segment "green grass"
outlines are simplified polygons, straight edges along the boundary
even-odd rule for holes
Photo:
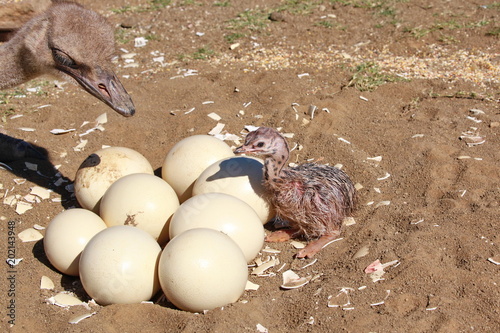
[[[146,39],[149,41],[153,41],[161,39],[155,34],[153,33],[150,34],[145,36],[145,40]]]
[[[499,37],[500,35],[500,27],[496,27],[486,33],[487,36],[494,36]]]
[[[16,98],[19,97],[24,96],[28,93],[25,91],[20,90],[18,89],[14,89],[16,90],[6,91],[0,91],[0,104],[8,104],[12,98]]]
[[[246,36],[244,35],[246,34],[240,33],[235,32],[224,36],[227,42],[232,43],[233,43],[237,40]]]
[[[357,65],[355,69],[354,68],[354,73],[348,85],[350,87],[354,87],[360,91],[373,91],[379,86],[388,82],[404,81],[404,79],[400,77],[384,73],[381,72],[379,66],[373,62],[367,62]]]
[[[198,60],[206,60],[216,55],[216,52],[210,48],[205,46],[205,47],[198,48],[196,51],[191,54],[180,54],[176,57],[181,61],[185,61],[193,59]]]
[[[116,42],[122,44],[126,44],[132,40],[133,39],[132,35],[132,31],[130,29],[126,29],[120,27],[115,30],[115,38]]]
[[[437,22],[431,26],[431,30],[442,30],[446,29],[450,30],[459,29],[463,27],[463,25],[457,22],[453,19],[450,19],[452,20],[441,22]]]
[[[202,3],[197,2],[194,0],[183,0],[178,3],[178,5],[182,7],[194,5],[201,6],[204,4]]]
[[[500,2],[495,2],[489,5],[486,5],[486,8],[490,9],[489,8],[500,10]]]
[[[130,6],[123,6],[119,8],[115,8],[111,9],[112,12],[118,14],[122,14],[130,11],[134,11],[134,8]]]
[[[411,34],[414,38],[419,39],[433,32],[438,31],[451,31],[459,29],[471,29],[478,28],[489,25],[491,22],[484,19],[476,22],[464,23],[460,23],[453,19],[447,21],[437,22],[428,27],[420,27],[422,26],[412,28],[406,27],[403,30],[403,31]],[[444,39],[450,41],[455,38],[449,35],[442,34],[440,39]],[[452,41],[455,42],[456,40]]]
[[[254,10],[250,9],[238,14],[236,18],[229,20],[227,28],[234,30],[243,30],[247,29],[251,31],[262,30],[269,22],[268,18],[269,14],[261,10]]]
[[[453,44],[458,42],[458,40],[453,36],[445,34],[441,34],[439,38],[437,39],[441,42],[448,45]]]
[[[491,22],[487,20],[480,20],[482,21],[468,23],[465,27],[468,28],[477,28],[485,26],[490,24]]]
[[[327,28],[332,28],[334,26],[332,22],[324,20],[320,21],[316,23],[315,24],[315,25]]]
[[[151,9],[159,9],[164,8],[170,5],[171,4],[171,0],[152,0],[150,6]]]
[[[230,2],[231,1],[217,1],[212,5],[219,7],[229,7],[231,5]]]
[[[170,5],[171,4],[171,0],[150,0],[147,4],[143,5],[135,6],[130,6],[128,5],[117,8],[115,8],[111,9],[112,12],[117,14],[121,14],[129,12],[138,13],[152,11],[156,11],[164,8]]]
[[[303,1],[305,0],[286,0],[283,4],[273,9],[273,11],[279,12],[284,11],[288,12],[292,14],[298,14],[302,15],[309,14],[316,8],[320,5],[320,1],[309,0]]]
[[[215,55],[215,51],[212,50],[212,49],[205,47],[201,47],[203,48],[199,48],[196,52],[193,53],[193,59],[200,60],[205,60],[210,58]]]

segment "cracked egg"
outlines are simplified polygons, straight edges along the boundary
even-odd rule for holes
[[[168,239],[169,222],[171,217],[179,206],[179,202],[176,193],[169,184],[159,177],[149,174],[138,173],[125,176],[119,179],[110,186],[101,199],[100,208],[100,215],[107,226],[124,225],[128,225],[137,227],[147,232],[161,244],[165,244]]]

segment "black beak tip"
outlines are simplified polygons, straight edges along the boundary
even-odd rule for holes
[[[134,115],[136,111],[134,107],[130,108],[114,108],[119,114],[125,117],[130,117]]]
[[[131,108],[133,109],[130,109],[128,113],[125,114],[126,117],[130,117],[134,115],[136,111],[135,108]]]

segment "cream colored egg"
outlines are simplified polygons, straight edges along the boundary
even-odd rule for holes
[[[169,223],[171,217],[180,205],[176,194],[169,184],[162,179],[154,175],[148,174],[130,174],[119,179],[110,186],[101,199],[100,208],[100,215],[107,226],[124,225],[128,225],[137,227],[147,232],[162,245],[168,241]]]
[[[157,266],[161,250],[157,242],[146,232],[138,228],[127,226],[113,226],[102,231],[93,237],[82,252],[80,260],[80,278],[83,286],[88,295],[101,305],[138,303],[149,300],[159,290],[159,286]]]
[[[45,253],[52,265],[59,271],[64,274],[78,276],[80,255],[83,250],[92,237],[106,228],[106,224],[99,216],[92,212],[81,208],[76,208],[64,211],[55,216],[49,223],[45,233],[44,241],[43,241]]]
[[[145,157],[136,151],[128,148],[120,147],[108,147],[110,148],[101,149],[90,155],[83,161],[76,174],[74,184],[75,194],[78,201],[82,207],[98,213],[100,200],[111,184],[123,176],[135,173],[143,173],[154,174],[152,167]]]
[[[264,229],[259,217],[253,209],[245,202],[233,196],[222,193],[207,193],[195,196],[184,202],[174,214],[170,223],[170,237],[171,239],[187,230],[197,228],[211,228],[222,232],[230,236],[232,240],[236,242],[243,252],[247,262],[252,261],[261,249],[263,245],[265,236]]]
[[[237,301],[244,291],[248,276],[248,271],[246,261],[242,251],[234,241],[222,232],[206,228],[198,228],[185,231],[170,241],[163,250],[159,263],[159,277],[161,286],[168,300],[180,309],[195,312],[200,312],[204,310],[210,310]]]
[[[233,157],[221,160],[213,164],[203,171],[193,186],[193,196],[201,194],[214,192],[225,193],[236,197],[244,201],[248,204],[255,210],[263,224],[267,223],[274,215],[274,211],[269,203],[264,199],[263,174],[263,164],[261,160],[256,158],[240,156],[238,157]]]
[[[217,161],[234,155],[230,147],[222,141],[209,135],[195,135],[185,138],[174,145],[168,153],[164,161],[162,168],[162,178],[170,184],[177,194],[181,203],[190,198],[193,184],[201,173],[209,166]]]

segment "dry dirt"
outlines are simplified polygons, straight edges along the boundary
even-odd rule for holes
[[[24,160],[8,164],[14,171],[0,170],[1,193],[26,195],[35,184],[55,190],[51,198],[62,198],[62,202],[44,200],[20,216],[13,207],[1,204],[0,258],[8,258],[7,221],[15,221],[15,233],[37,224],[44,226],[60,211],[78,204],[64,186],[56,186],[54,166],[71,182],[84,157],[105,145],[132,147],[147,157],[158,173],[168,150],[181,139],[194,134],[206,134],[218,123],[206,116],[213,111],[222,117],[226,133],[243,134],[245,125],[281,127],[283,132],[296,134],[289,142],[304,147],[292,152],[292,161],[300,163],[310,159],[341,165],[354,181],[363,185],[354,225],[345,228],[343,239],[322,250],[316,263],[298,272],[301,276],[321,274],[319,278],[296,290],[281,290],[281,271],[271,277],[249,277],[261,287],[256,291],[246,291],[238,302],[200,315],[178,310],[170,303],[94,306],[95,315],[72,326],[67,320],[87,311],[82,305],[67,309],[47,304],[45,300],[59,291],[72,291],[84,301],[89,301],[78,279],[62,275],[51,266],[43,251],[43,241],[23,243],[16,237],[15,256],[24,260],[15,267],[15,296],[9,296],[8,266],[3,263],[0,288],[2,331],[30,332],[256,332],[259,324],[271,332],[488,332],[500,331],[500,267],[487,259],[499,260],[500,144],[500,48],[499,39],[500,3],[486,0],[414,0],[280,1],[276,0],[224,1],[174,1],[164,8],[165,1],[133,0],[84,0],[79,2],[107,16],[117,29],[117,55],[125,54],[120,48],[135,53],[133,67],[120,57],[115,70],[134,100],[138,112],[132,118],[123,118],[76,86],[56,87],[52,81],[38,80],[3,93],[0,107],[2,132],[33,143],[48,151],[50,162],[28,161],[37,164],[40,173],[27,169]],[[387,268],[382,281],[374,282],[363,270],[377,258],[383,263],[398,259],[399,265]],[[92,124],[80,127],[84,121],[92,122],[104,112],[109,116],[104,131],[95,131],[83,137],[89,141],[82,152],[73,149]],[[282,251],[277,257],[289,267],[298,268],[309,262],[292,258],[296,250],[288,243],[271,245]],[[328,308],[329,298],[337,296],[342,288],[349,291],[350,305]],[[55,291],[40,290],[42,274],[55,281]],[[75,132],[57,136],[48,132],[55,128],[76,128]],[[15,300],[15,326],[9,325],[9,303]],[[368,67],[369,77],[362,82],[356,65]],[[134,48],[135,37],[148,37],[147,46]],[[385,83],[370,91],[362,89],[381,77]],[[460,138],[468,130],[478,137],[472,147],[470,138]],[[364,257],[352,258],[365,245],[370,250]],[[319,107],[312,120],[307,112],[311,104]],[[22,178],[28,181],[19,185],[13,180]],[[35,128],[31,133],[18,128]],[[38,86],[36,93],[26,90]],[[382,156],[379,162],[369,158]],[[231,43],[241,44],[230,50]],[[274,11],[273,20],[266,18]]]

